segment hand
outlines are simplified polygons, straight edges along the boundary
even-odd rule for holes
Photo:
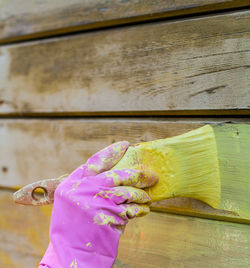
[[[63,267],[82,268],[86,267],[95,268],[99,268],[112,267],[116,257],[120,236],[123,231],[128,220],[136,216],[143,216],[149,212],[148,202],[150,202],[150,198],[146,192],[139,188],[149,187],[156,183],[157,179],[151,174],[142,174],[140,171],[127,169],[119,170],[110,170],[122,157],[129,146],[129,142],[118,142],[104,149],[93,156],[82,166],[77,169],[63,182],[59,186],[55,192],[55,198],[51,221],[50,232],[51,243],[41,264],[47,265],[47,267],[56,268]]]

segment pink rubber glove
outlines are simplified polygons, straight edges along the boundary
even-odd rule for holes
[[[151,186],[156,183],[157,179],[151,174],[143,174],[139,171],[133,170],[110,170],[122,157],[126,151],[130,143],[124,141],[113,144],[94,155],[82,166],[77,169],[63,182],[59,186],[56,190],[50,228],[50,236],[51,242],[39,267],[60,268],[101,268],[112,267],[117,255],[117,251],[120,237],[129,219],[138,216],[142,216],[150,212],[147,203],[151,200],[146,192],[139,188]]]

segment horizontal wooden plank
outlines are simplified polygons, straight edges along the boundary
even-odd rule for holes
[[[157,209],[177,213],[182,213],[185,209],[185,214],[201,216],[204,209],[209,210],[212,217],[217,216],[217,218],[223,218],[226,211],[230,211],[241,216],[241,217],[250,219],[250,212],[248,198],[249,194],[250,174],[250,167],[249,163],[250,155],[250,126],[245,124],[222,124],[212,127],[215,135],[217,151],[217,156],[219,164],[221,190],[220,205],[217,207],[220,211],[216,210],[214,211],[205,204],[201,202],[196,202],[194,203],[192,199],[182,198],[175,200],[165,200],[154,205],[155,209]],[[200,163],[203,163],[201,159]]]
[[[45,251],[49,241],[49,220],[51,211],[51,207],[36,207],[17,205],[13,202],[12,196],[12,192],[0,190],[0,209],[1,213],[0,222],[0,267],[11,268],[38,267],[38,264],[42,257]]]
[[[192,0],[187,2],[183,0],[175,1],[165,1],[161,0],[155,1],[137,1],[133,0],[119,1],[114,1],[96,0],[88,1],[74,0],[69,2],[57,0],[52,2],[48,0],[40,2],[29,0],[24,1],[20,4],[20,0],[5,1],[7,0],[0,0],[1,11],[0,18],[0,43],[3,43],[58,34],[103,27],[128,23],[176,16],[211,11],[241,7],[249,5],[248,0]]]
[[[249,267],[250,263],[250,256],[249,254],[250,242],[249,238],[250,226],[214,221],[205,220],[189,217],[178,216],[159,214],[151,212],[151,214],[143,218],[130,222],[120,243],[118,258],[116,262],[118,267],[138,268],[179,267],[195,268],[193,267],[219,267]]]
[[[114,119],[84,119],[50,120],[42,119],[38,120],[34,119],[29,120],[19,119],[2,119],[0,122],[0,166],[1,170],[0,185],[9,187],[13,187],[30,183],[41,178],[57,177],[65,173],[72,172],[74,168],[85,162],[92,154],[112,143],[121,140],[128,140],[132,143],[169,137],[183,133],[202,125],[204,121],[198,120],[184,120],[179,122],[175,120],[147,120],[125,119],[120,120]]]
[[[250,226],[242,224],[230,223],[205,220],[189,217],[169,215],[160,213],[151,212],[148,216],[132,220],[128,225],[125,232],[120,241],[118,257],[114,267],[119,268],[126,268],[181,267],[249,267],[250,263],[250,257],[249,253],[250,247]],[[49,237],[49,220],[51,207],[32,207],[17,205],[12,202],[12,192],[0,190],[0,209],[1,213],[0,222],[0,267],[10,268],[31,267],[36,267],[40,260],[47,246]]]
[[[73,37],[68,37],[10,46],[0,48],[0,115],[44,113],[88,115],[117,113],[122,114],[144,113],[149,114],[197,114],[197,109],[203,114],[239,114],[243,113],[250,114],[250,93],[249,89],[250,81],[250,70],[249,66],[250,52],[250,12],[234,13],[193,19],[143,25],[113,30],[78,35]]]
[[[119,120],[112,119],[94,120],[89,119],[81,120],[6,120],[0,120],[0,185],[13,188],[33,182],[37,180],[58,177],[63,174],[72,172],[72,170],[87,160],[95,152],[116,141],[123,140],[128,140],[132,143],[169,137],[181,134],[204,125],[204,121],[197,119],[190,120],[188,119],[170,119],[166,120],[162,119],[148,120],[127,119]],[[215,210],[203,203],[196,200],[178,198],[158,203],[153,205],[153,209],[202,217],[211,218],[250,223],[250,214],[246,214],[237,216],[236,212],[242,212],[240,211],[227,212],[220,210]],[[244,182],[238,183],[231,182],[222,192],[223,196],[230,202],[222,208],[229,210],[234,207],[241,209],[243,203],[249,199],[250,194],[246,176]],[[232,122],[241,122],[250,123],[248,119],[237,119]],[[221,120],[207,120],[212,124],[221,122]],[[226,161],[229,167],[233,163]],[[233,193],[234,198],[229,199]],[[229,173],[234,171],[229,168]]]

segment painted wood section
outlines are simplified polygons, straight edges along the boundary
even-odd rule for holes
[[[129,140],[132,144],[138,142],[170,137],[181,134],[204,125],[204,123],[218,123],[222,120],[209,119],[205,122],[199,119],[177,119],[168,120],[160,119],[149,120],[129,119],[118,120],[113,119],[57,120],[9,120],[5,119],[0,121],[0,185],[14,188],[28,184],[41,179],[55,178],[70,172],[88,159],[94,153],[112,143],[121,140]],[[232,221],[250,223],[248,217],[239,217],[233,213],[225,212],[221,210],[215,210],[200,201],[181,198],[167,200],[162,203],[153,204],[152,209],[166,211],[181,214]],[[245,185],[244,191],[239,194],[238,184],[231,183],[229,188],[226,188],[227,196],[235,191],[238,193],[240,200],[248,200],[250,195],[249,188]],[[250,123],[249,119],[236,119],[231,122]]]
[[[185,20],[149,24],[84,34],[68,37],[9,46],[0,47],[0,115],[40,114],[53,115],[94,115],[99,114],[106,115],[167,114],[220,114],[250,114],[250,70],[249,66],[250,56],[250,11]]]
[[[153,1],[118,0],[120,1],[94,0],[81,1],[79,0],[64,1],[57,0],[51,1],[47,0],[41,1],[25,0],[27,1],[14,0],[10,1],[6,0],[0,0],[0,7],[1,11],[0,18],[0,43],[10,42],[59,34],[79,31],[129,23],[189,14],[220,10],[224,10],[232,8],[243,7],[249,5],[248,0],[193,0],[188,2],[183,0],[165,1],[161,0]]]
[[[155,204],[155,209],[171,212],[180,213],[184,210],[191,215],[202,216],[202,211],[205,207],[217,218],[223,217],[223,213],[230,211],[233,212],[232,216],[236,215],[242,218],[250,219],[249,198],[250,194],[249,190],[250,176],[250,167],[249,163],[250,155],[250,125],[244,124],[220,124],[213,127],[213,130],[215,135],[218,161],[219,165],[221,190],[221,199],[218,208],[219,210],[214,211],[207,205],[200,202],[198,207],[196,202],[194,203],[192,199],[182,198],[174,200],[166,200]]]
[[[120,241],[118,257],[116,261],[115,268],[132,268],[175,267],[249,267],[250,263],[250,257],[249,253],[250,247],[250,226],[242,224],[229,223],[216,221],[205,220],[189,217],[169,215],[164,213],[151,212],[148,216],[132,220],[128,225],[125,232]],[[0,209],[1,213],[0,222],[0,267],[11,268],[37,267],[46,249],[49,238],[49,220],[51,211],[51,207],[34,207],[17,205],[12,202],[12,192],[0,190]]]
[[[250,218],[250,208],[249,204],[250,198],[249,185],[250,181],[250,126],[242,124],[238,125],[234,124],[223,126],[220,125],[214,128],[218,153],[218,157],[220,169],[221,186],[227,190],[222,192],[220,208],[226,210],[231,210],[244,217]],[[230,186],[234,183],[234,187]],[[247,195],[249,198],[245,198]]]
[[[124,236],[121,240],[117,262],[117,267],[140,268],[148,267],[149,268],[168,267],[172,268],[179,267],[190,267],[188,268],[201,267],[207,268],[214,267],[218,268],[225,267],[249,267],[250,263],[250,257],[249,253],[250,243],[249,235],[250,229],[250,225],[237,224],[193,218],[189,217],[177,216],[159,213],[151,212],[151,214],[143,218],[130,222]]]

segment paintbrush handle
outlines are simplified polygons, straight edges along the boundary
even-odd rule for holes
[[[41,205],[52,204],[54,201],[54,193],[57,187],[68,175],[68,174],[62,176],[58,178],[53,179],[41,180],[25,186],[13,194],[14,201],[17,203],[25,205],[32,205],[37,206]],[[36,196],[35,193],[36,190],[39,190],[39,193],[42,193],[41,197]]]

